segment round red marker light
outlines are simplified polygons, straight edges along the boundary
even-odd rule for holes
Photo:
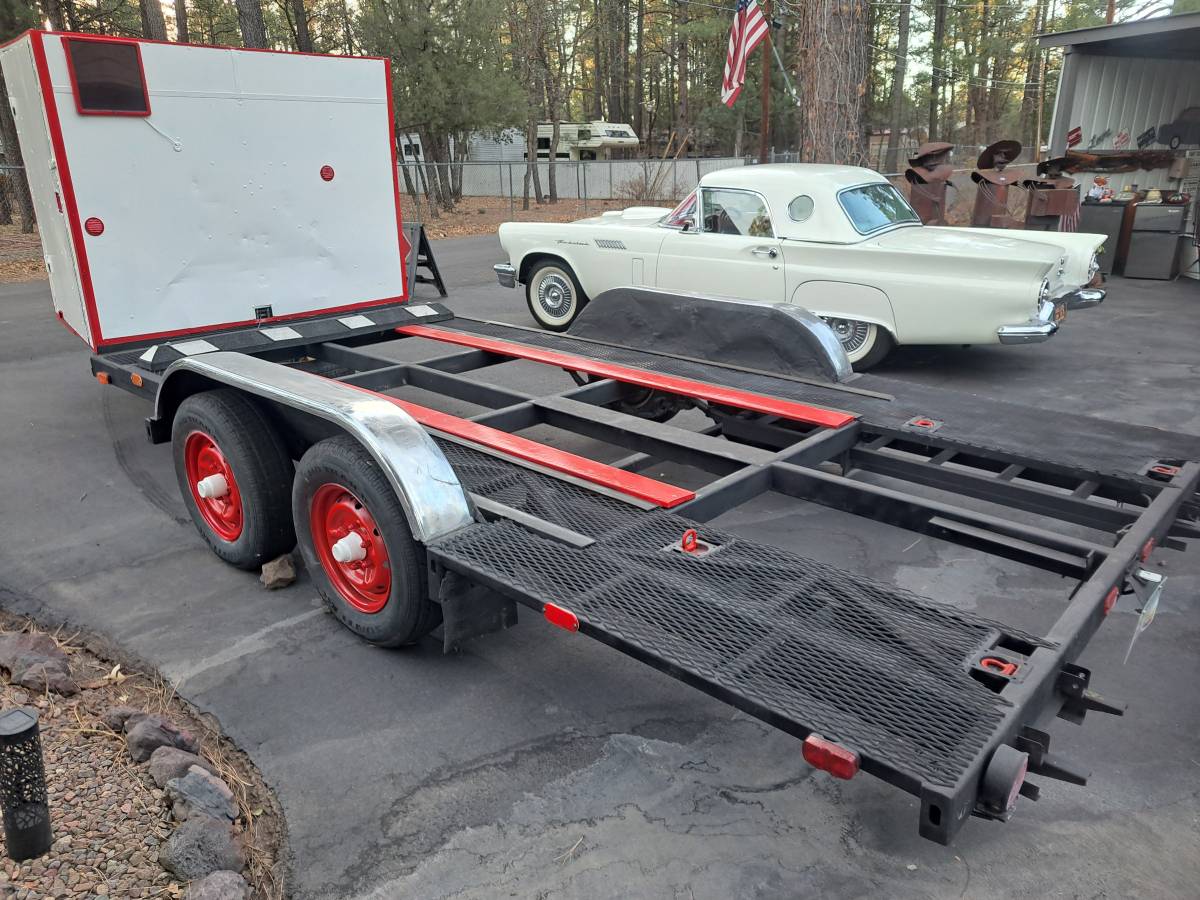
[[[320,168],[320,176],[324,181],[329,182],[333,180],[335,176],[335,171],[332,166],[325,165]]]
[[[96,217],[89,217],[84,223],[85,231],[92,236],[100,236],[105,231],[105,226],[102,220]]]

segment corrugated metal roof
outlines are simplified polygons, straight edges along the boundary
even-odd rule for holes
[[[1200,12],[1192,12],[1109,25],[1078,29],[1056,33],[1039,35],[1040,47],[1072,47],[1086,53],[1107,53],[1161,55],[1178,53],[1193,58],[1200,57]]]

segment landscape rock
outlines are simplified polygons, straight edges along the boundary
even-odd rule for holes
[[[201,816],[189,819],[182,823],[160,848],[159,863],[169,872],[184,880],[200,879],[219,871],[239,871],[244,868],[246,862],[244,845],[229,824],[210,818]]]
[[[219,871],[191,883],[184,895],[184,900],[245,900],[249,895],[249,887],[240,874],[230,871]]]
[[[182,821],[198,816],[205,816],[220,820],[231,821],[237,818],[238,810],[232,791],[223,780],[200,766],[192,766],[184,776],[168,781],[165,788],[165,796],[172,805],[172,812],[176,819]]]
[[[295,582],[297,576],[294,563],[290,554],[285,554],[263,565],[260,577],[260,581],[267,590],[277,590],[288,586]]]
[[[64,696],[72,695],[78,693],[79,687],[71,676],[69,664],[65,656],[53,657],[31,655],[19,657],[11,668],[11,682],[42,693],[48,690]]]
[[[144,718],[147,714],[133,707],[127,706],[114,706],[105,710],[102,717],[104,724],[118,733],[123,732],[128,724],[136,723],[135,717]]]
[[[49,657],[56,655],[65,656],[54,641],[49,635],[38,633],[13,633],[0,635],[0,667],[11,670],[18,659],[22,657],[31,655]]]
[[[160,715],[147,715],[131,725],[126,722],[126,744],[134,761],[142,762],[148,759],[158,747],[169,746],[195,753],[199,752],[199,743],[196,738]]]
[[[50,690],[63,695],[71,695],[78,692],[78,686],[72,678],[68,658],[49,635],[30,633],[0,634],[0,667],[9,670],[12,682],[39,692]]]
[[[162,746],[153,751],[149,760],[149,774],[159,788],[165,788],[170,780],[183,777],[193,765],[206,771],[215,773],[211,765],[196,754],[171,746]]]

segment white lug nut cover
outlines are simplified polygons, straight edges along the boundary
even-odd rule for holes
[[[229,492],[229,486],[225,477],[220,474],[214,474],[201,479],[197,484],[197,492],[202,499],[217,499],[226,496]]]
[[[332,545],[332,555],[337,562],[344,564],[361,560],[366,557],[365,545],[360,535],[355,532],[350,532]]]

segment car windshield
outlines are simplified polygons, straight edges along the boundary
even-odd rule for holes
[[[867,234],[895,224],[910,223],[919,223],[920,219],[897,189],[889,183],[876,183],[841,191],[838,196],[840,204],[855,229],[862,234]]]

